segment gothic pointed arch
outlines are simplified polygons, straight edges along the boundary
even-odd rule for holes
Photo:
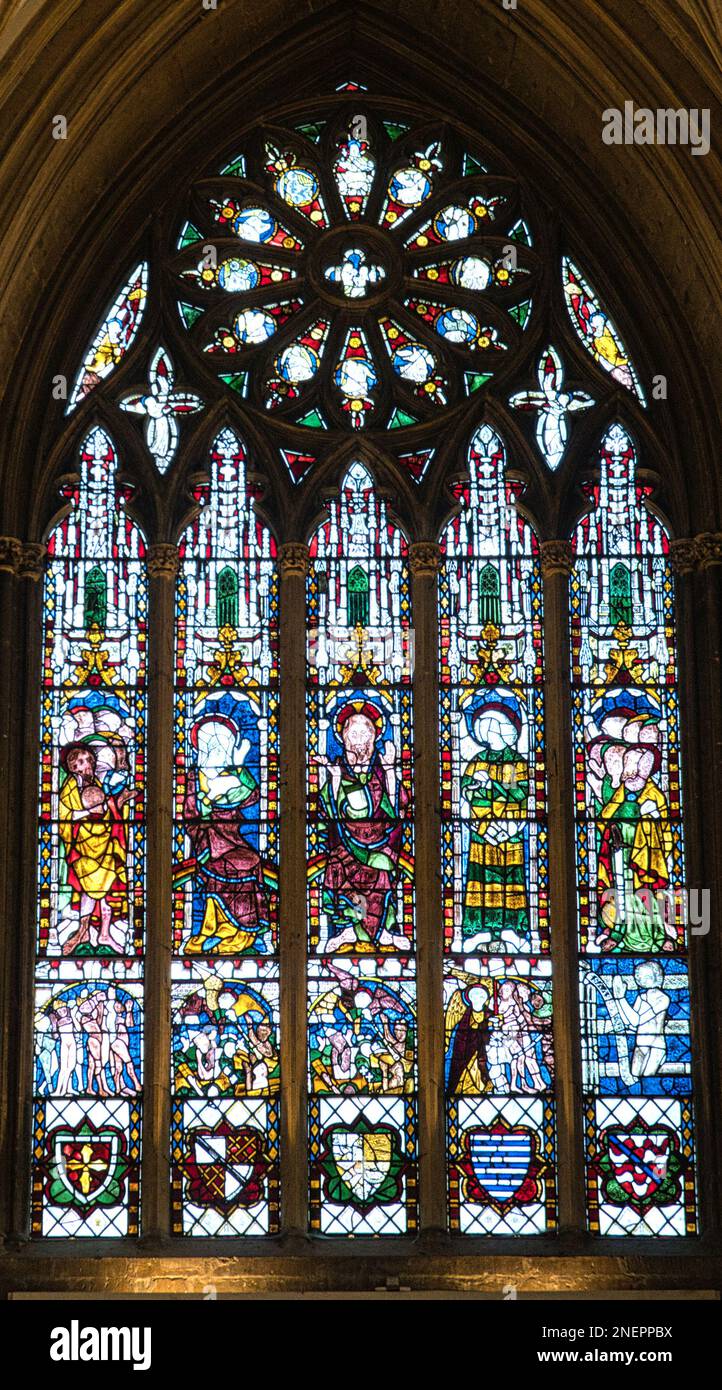
[[[713,1227],[711,1083],[719,1072],[700,961],[717,961],[714,941],[693,952],[671,918],[692,876],[712,879],[722,836],[699,712],[717,729],[714,668],[704,661],[717,621],[704,576],[719,560],[719,471],[714,467],[709,324],[701,311],[709,216],[681,159],[639,176],[658,217],[642,230],[630,191],[573,157],[554,108],[535,120],[515,71],[490,77],[479,116],[482,35],[506,42],[499,15],[460,19],[469,54],[440,39],[445,7],[421,6],[422,39],[372,0],[353,8],[321,2],[319,14],[252,52],[236,5],[225,16],[233,56],[213,92],[193,64],[209,54],[205,19],[193,46],[165,10],[137,62],[166,73],[162,39],[188,66],[188,106],[133,145],[136,115],[107,107],[108,152],[127,142],[114,189],[89,197],[73,221],[76,255],[41,211],[36,160],[27,160],[24,209],[2,209],[13,247],[24,232],[48,261],[22,285],[13,261],[7,321],[20,346],[0,423],[8,583],[46,570],[42,598],[7,608],[22,660],[8,680],[22,738],[4,754],[22,819],[0,823],[2,853],[23,847],[24,878],[5,893],[22,939],[6,946],[22,1020],[2,1074],[18,1085],[9,1131],[23,1174],[7,1214],[20,1236],[138,1237],[162,1252],[172,1236],[282,1255],[272,1238],[306,1233],[338,1251],[368,1237],[407,1261],[414,1237],[447,1232],[451,1260],[514,1245],[592,1251],[608,1237],[648,1235],[684,1250]],[[618,88],[611,21],[597,55],[585,19],[572,45],[571,0],[556,7],[553,46],[536,35],[543,0],[531,0],[518,44],[553,89],[558,52],[576,51],[597,92]],[[660,234],[668,199],[678,195],[700,240],[681,265]],[[706,785],[718,820],[702,835],[693,795]],[[276,38],[289,7],[272,0],[257,29]],[[58,165],[89,185],[75,151],[58,148]],[[88,112],[110,91],[99,47],[98,68]],[[87,142],[97,190],[104,157],[96,129]],[[594,151],[594,114],[584,111],[579,140]],[[682,816],[680,763],[691,791]],[[691,618],[705,604],[707,637]],[[671,33],[654,39],[666,63]]]

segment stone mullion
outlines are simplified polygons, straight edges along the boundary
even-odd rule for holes
[[[412,613],[414,636],[414,767],[417,1014],[418,1031],[419,1161],[420,1225],[423,1233],[438,1233],[447,1229],[443,1016],[443,938],[440,863],[439,702],[437,578],[441,551],[436,543],[422,542],[411,545]]]
[[[5,925],[16,919],[14,896],[17,887],[16,876],[10,869],[14,862],[11,804],[19,804],[13,783],[18,771],[13,732],[16,727],[16,712],[22,707],[22,688],[18,681],[20,665],[17,659],[17,614],[19,591],[17,570],[22,544],[14,538],[3,536],[0,540],[0,786],[5,790],[0,802],[0,861],[2,868],[0,887],[3,930],[0,936],[0,961],[2,1037],[7,1041],[0,1051],[0,1151],[7,1154],[12,1122],[11,1098],[16,1093],[11,1081],[11,1048],[7,1045],[12,1036],[11,1024],[15,1016],[15,991],[13,985],[15,935]],[[10,1195],[9,1174],[6,1169],[0,1200],[0,1231],[3,1235],[9,1230],[9,1205]]]
[[[718,983],[722,969],[722,955],[718,925],[722,918],[722,798],[719,785],[719,769],[722,764],[722,534],[703,534],[691,540],[672,541],[672,557],[676,575],[676,623],[680,652],[679,669],[681,745],[683,767],[682,802],[686,855],[686,890],[692,887],[709,892],[709,933],[689,935],[688,946],[692,1025],[694,1096],[698,1157],[698,1178],[702,1235],[714,1239],[720,1228],[719,1173],[722,1169],[722,1138],[718,1123],[718,1099],[722,1082],[722,1016],[718,1007]]]
[[[569,580],[573,564],[571,543],[552,540],[541,543],[544,590],[545,742],[547,756],[549,877],[552,963],[553,971],[553,1024],[557,1129],[557,1166],[560,1234],[583,1234],[586,1224],[584,1174],[584,1123],[582,1099],[577,920],[577,877],[574,827],[575,797],[572,748],[571,679],[569,625]]]
[[[144,993],[145,1009],[141,1194],[142,1236],[149,1244],[165,1240],[170,1234],[170,1101],[172,906],[172,856],[174,733],[173,729],[175,580],[178,567],[178,550],[174,544],[151,545],[148,554],[149,603],[147,759],[147,835]]]
[[[12,780],[13,797],[8,799],[10,815],[3,851],[7,855],[4,935],[8,940],[6,961],[9,1016],[3,1035],[8,1052],[9,1113],[5,1148],[8,1185],[8,1232],[13,1241],[29,1237],[32,1146],[34,988],[37,929],[37,863],[40,736],[40,690],[42,667],[42,581],[47,553],[45,545],[20,543],[15,576],[33,581],[29,584],[15,584],[11,597],[14,608],[14,624],[9,625],[17,643],[9,664],[8,727],[20,756],[13,756],[8,772]]]
[[[281,547],[279,560],[281,580],[279,649],[280,821],[280,914],[279,923],[281,1086],[281,1183],[282,1227],[285,1235],[300,1236],[308,1230],[307,1068],[306,1063],[307,1031],[306,778],[304,751],[306,747],[306,602],[305,583],[308,567],[308,546],[292,541]]]

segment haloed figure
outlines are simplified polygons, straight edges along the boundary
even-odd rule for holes
[[[200,718],[194,726],[191,739],[197,755],[197,773],[191,770],[184,808],[186,829],[194,850],[194,931],[186,948],[191,952],[235,953],[253,947],[264,949],[260,941],[270,922],[260,855],[242,829],[244,811],[260,801],[258,782],[245,764],[250,745],[231,718],[219,714]]]
[[[470,824],[468,857],[464,890],[462,929],[465,951],[484,945],[524,949],[529,938],[530,920],[527,885],[526,817],[529,785],[527,763],[518,750],[523,725],[521,703],[512,691],[499,686],[494,692],[477,696],[466,715],[478,752],[467,762],[461,782],[461,794],[468,804]]]
[[[403,833],[403,816],[409,798],[396,769],[396,751],[391,740],[380,747],[380,733],[387,719],[381,709],[366,697],[344,704],[336,715],[335,728],[343,752],[333,760],[321,756],[318,761],[328,775],[319,797],[319,809],[326,846],[322,898],[329,925],[328,951],[355,948],[409,949],[408,939],[396,929],[396,893]]]
[[[492,1089],[487,1060],[491,1034],[490,991],[480,984],[472,983],[455,991],[446,1010],[445,1029],[445,1048],[446,1052],[445,1071],[447,1094],[482,1094]]]

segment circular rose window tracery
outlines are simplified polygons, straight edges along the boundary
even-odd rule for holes
[[[384,118],[355,92],[325,119],[253,130],[239,154],[217,175],[196,185],[190,217],[180,233],[174,265],[181,317],[194,347],[247,405],[289,426],[327,430],[408,430],[456,408],[519,355],[539,268],[515,180],[490,173],[452,128]]]

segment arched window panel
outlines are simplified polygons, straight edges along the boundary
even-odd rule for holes
[[[397,1236],[416,1230],[416,975],[414,963],[412,637],[406,537],[390,520],[365,465],[356,461],[349,469],[323,523],[311,539],[307,599],[308,641],[308,736],[309,1104],[311,1228],[323,1234]]]
[[[506,479],[504,445],[490,426],[482,424],[470,442],[468,479],[458,489],[459,510],[441,534],[442,565],[439,590],[442,883],[444,944],[445,1078],[447,1099],[450,1221],[453,1230],[466,1234],[512,1235],[540,1233],[554,1228],[556,1217],[551,968],[549,937],[542,635],[542,585],[538,544],[532,529],[514,506],[519,487]]]
[[[635,449],[623,426],[614,423],[602,440],[599,481],[591,492],[592,510],[580,523],[574,537],[575,566],[571,581],[571,615],[581,1009],[589,1226],[600,1235],[682,1236],[696,1231],[695,1162],[692,1115],[686,939],[687,903],[680,787],[680,742],[673,582],[667,533],[646,502],[650,489],[637,480]]]
[[[277,949],[279,804],[278,769],[278,597],[275,541],[255,513],[243,445],[231,430],[224,429],[211,448],[211,484],[197,490],[198,514],[181,539],[176,601],[174,899],[172,983],[173,1193],[174,1232],[193,1236],[273,1234],[279,1224],[279,998]]]
[[[143,965],[145,889],[145,784],[147,599],[143,536],[126,512],[127,493],[116,483],[117,457],[110,437],[100,428],[92,429],[80,448],[79,481],[66,488],[67,512],[48,538],[49,560],[44,584],[38,926],[36,963],[32,1234],[50,1237],[114,1237],[138,1234],[142,1059]]]

